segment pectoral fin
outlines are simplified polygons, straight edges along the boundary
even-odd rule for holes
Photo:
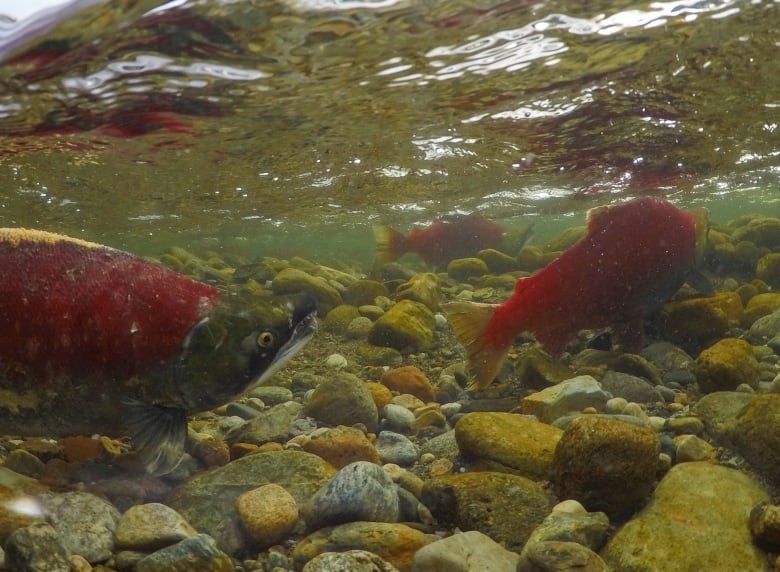
[[[184,447],[187,434],[187,419],[185,411],[180,408],[151,404],[138,399],[123,399],[122,404],[125,422],[139,457],[149,473],[156,475],[163,475],[172,471],[179,463],[184,452]]]

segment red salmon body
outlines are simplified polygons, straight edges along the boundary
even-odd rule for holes
[[[43,382],[51,375],[80,375],[123,379],[140,373],[171,358],[180,347],[187,334],[210,310],[218,298],[217,290],[138,257],[114,249],[45,232],[20,229],[3,229],[0,233],[0,319],[4,327],[0,333],[0,364],[3,369],[30,368],[41,374],[36,378]]]
[[[514,293],[499,306],[476,305],[456,302],[447,306],[452,325],[467,349],[477,386],[485,388],[494,378],[515,336],[522,332],[530,332],[552,353],[559,354],[578,331],[612,326],[617,339],[627,350],[636,350],[641,344],[643,315],[658,307],[682,285],[696,258],[698,240],[703,226],[692,213],[681,210],[664,200],[646,196],[613,207],[600,207],[589,212],[587,234],[551,263],[533,275],[517,281]]]
[[[415,253],[421,256],[426,263],[432,266],[444,265],[451,260],[475,255],[479,250],[500,248],[504,237],[504,230],[497,222],[475,215],[462,215],[438,219],[426,227],[414,228],[406,236],[384,225],[375,229],[375,236],[377,245],[376,262],[380,264],[394,260],[406,253]]]

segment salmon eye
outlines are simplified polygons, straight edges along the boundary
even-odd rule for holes
[[[274,337],[272,333],[267,331],[265,331],[258,334],[256,341],[258,347],[262,348],[266,348],[271,347],[274,341]]]

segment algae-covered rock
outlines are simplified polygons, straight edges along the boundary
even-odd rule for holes
[[[765,255],[758,260],[756,268],[756,276],[773,288],[780,288],[780,253],[773,252]]]
[[[734,242],[747,241],[772,249],[777,248],[780,244],[780,219],[771,217],[755,217],[746,224],[736,228],[732,236]]]
[[[456,259],[449,262],[446,270],[448,275],[452,278],[459,281],[464,282],[470,278],[482,276],[488,273],[488,267],[486,263],[479,258],[473,257]]]
[[[474,571],[507,572],[516,572],[519,556],[515,553],[507,550],[488,536],[476,531],[457,532],[451,536],[436,541],[422,548],[415,554],[413,562],[413,572]]]
[[[417,351],[427,348],[431,345],[436,324],[433,313],[423,304],[409,300],[402,300],[391,308],[376,321],[369,334],[368,341],[375,345],[395,348],[399,350],[410,349]]]
[[[569,227],[551,239],[545,244],[544,249],[549,252],[551,251],[558,252],[566,250],[581,238],[587,233],[587,226],[577,226]]]
[[[502,470],[515,473],[530,479],[541,480],[548,478],[554,452],[563,431],[554,427],[520,415],[497,412],[475,412],[464,415],[455,425],[455,438],[462,455],[469,461],[493,467],[493,470]]]
[[[371,394],[362,381],[354,375],[343,373],[327,379],[318,386],[304,406],[303,410],[305,414],[329,425],[335,426],[340,425],[350,426],[361,422],[372,432],[376,429],[378,422],[378,412]]]
[[[275,294],[294,294],[304,292],[309,294],[317,300],[319,314],[323,316],[342,302],[340,293],[324,279],[317,277],[297,268],[286,268],[277,274],[272,281],[272,289]]]
[[[553,358],[536,344],[526,344],[517,349],[518,357],[514,360],[515,376],[523,387],[541,389],[574,377],[574,370]]]
[[[355,306],[370,305],[374,304],[374,300],[380,296],[388,296],[389,292],[385,285],[378,281],[366,279],[360,279],[349,285],[342,295],[345,303],[350,304]]]
[[[652,430],[618,420],[604,417],[583,416],[575,419],[569,423],[556,449],[552,464],[553,484],[559,499],[574,499],[580,502],[590,511],[603,511],[612,519],[623,519],[638,509],[651,489],[654,482],[660,447],[658,436]]]
[[[761,317],[771,314],[780,308],[780,292],[767,292],[765,293],[758,293],[751,297],[745,308],[745,319],[747,323],[751,324]]]
[[[421,273],[415,275],[408,281],[398,286],[395,293],[396,300],[410,300],[421,303],[432,311],[439,310],[440,294],[439,280],[436,274],[430,273]]]
[[[750,511],[757,503],[767,500],[768,495],[754,479],[740,471],[705,462],[693,462],[674,465],[658,485],[646,507],[615,534],[601,553],[604,560],[614,570],[624,572],[655,572],[661,570],[687,570],[734,571],[738,570],[771,571],[767,557],[752,541],[748,524]]]
[[[493,249],[485,249],[477,252],[477,258],[483,260],[487,266],[488,272],[495,274],[502,274],[514,271],[519,269],[518,263],[516,259],[500,251]]]
[[[550,499],[542,487],[532,480],[519,476],[496,472],[470,472],[437,477],[425,482],[421,499],[440,523],[463,530],[478,530],[513,551],[519,551],[533,531],[551,511]]]
[[[764,475],[776,486],[780,485],[780,394],[763,394],[753,397],[741,411],[737,417],[730,433],[730,440],[736,449],[756,470]]]
[[[324,324],[327,329],[332,332],[341,335],[345,334],[351,322],[355,319],[361,317],[357,307],[349,304],[340,304],[332,309],[327,315],[324,320]]]
[[[760,370],[751,345],[742,339],[727,338],[717,342],[700,353],[695,362],[694,372],[700,389],[705,393],[734,390],[742,383],[748,384],[755,389],[758,385]]]
[[[362,343],[357,345],[356,352],[359,357],[366,365],[373,366],[378,366],[397,367],[403,363],[403,357],[399,351],[392,347],[386,347],[374,345],[367,343]]]
[[[661,372],[654,364],[638,354],[627,353],[589,348],[578,353],[574,361],[575,368],[585,368],[600,367],[608,370],[621,372],[643,378],[654,384],[661,383]]]
[[[661,317],[661,326],[664,334],[674,342],[706,341],[715,338],[721,337],[729,330],[740,325],[744,316],[744,311],[741,299],[736,292],[720,292],[715,295],[670,302],[664,305]]]

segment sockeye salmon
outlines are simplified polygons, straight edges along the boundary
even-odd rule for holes
[[[635,351],[641,346],[643,316],[660,306],[680,288],[687,278],[698,278],[693,270],[703,254],[708,226],[706,210],[687,212],[660,198],[644,197],[611,207],[598,207],[589,211],[586,235],[546,266],[529,277],[519,279],[511,296],[499,305],[453,302],[444,305],[454,332],[466,349],[469,370],[473,378],[473,388],[484,389],[495,378],[515,337],[522,332],[530,332],[550,353],[559,354],[578,331],[612,326],[617,341],[628,351]],[[698,281],[697,285],[706,289],[706,284]]]
[[[306,295],[278,301],[244,292],[223,291],[126,252],[48,232],[13,228],[0,230],[0,382],[0,434],[58,436],[100,433],[117,436],[128,434],[149,472],[165,475],[177,465],[183,453],[189,414],[219,407],[269,378],[310,339],[316,328],[316,303]]]

